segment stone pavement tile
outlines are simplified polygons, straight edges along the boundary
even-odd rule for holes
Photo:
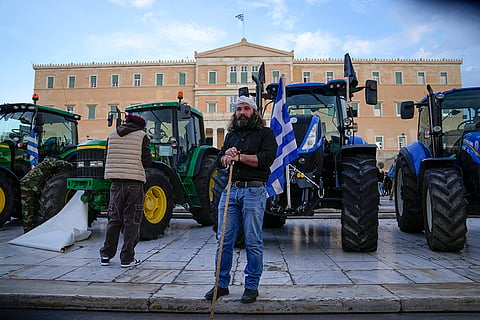
[[[399,269],[398,272],[404,275],[416,283],[456,283],[471,282],[473,281],[457,273],[448,269]]]
[[[377,260],[378,261],[347,261],[349,262],[342,261],[338,261],[336,262],[339,267],[344,271],[369,271],[378,270],[393,269],[393,268],[382,262]]]
[[[170,270],[180,270],[184,269],[187,263],[188,262],[181,261],[183,262],[177,261],[154,261],[146,260],[141,263],[141,266],[148,269]]]
[[[364,270],[354,270],[352,271],[345,271],[346,275],[351,279],[353,283],[358,284],[378,284],[407,283],[414,283],[396,270],[375,270],[375,272]]]
[[[197,255],[192,258],[185,267],[185,270],[213,270],[215,267],[215,256],[214,254],[212,255]]]
[[[59,256],[50,259],[39,262],[38,265],[44,265],[57,266],[61,265],[63,266],[78,267],[87,265],[93,262],[91,258],[83,258],[71,257],[65,258],[65,256]],[[99,261],[100,257],[96,259]]]
[[[325,270],[305,271],[293,269],[290,272],[292,278],[295,285],[334,285],[338,284],[341,285],[348,284],[352,284],[352,282],[345,274],[345,273],[339,270]]]
[[[260,281],[260,285],[286,285],[290,286],[294,284],[293,283],[290,274],[284,271],[263,271]]]
[[[124,268],[120,268],[120,263],[116,264],[112,264],[112,263],[108,266],[101,266],[99,260],[95,261],[95,266],[91,265],[84,267],[80,267],[73,269],[57,278],[58,280],[71,281],[81,281],[89,282],[87,281],[106,282],[112,282],[120,275],[128,271]]]
[[[20,269],[21,269],[25,266],[21,265],[0,265],[0,278],[4,277],[9,278],[9,276],[8,274]]]
[[[427,269],[438,268],[439,265],[424,258],[420,257],[415,254],[409,253],[395,253],[391,254],[381,254],[377,257],[386,264],[396,269],[423,269],[421,268]]]
[[[164,284],[168,284],[172,283],[179,274],[181,270],[169,270],[147,269],[145,267],[139,268],[138,266],[122,274],[114,280],[118,283],[126,282],[129,283],[147,283]]]
[[[199,249],[195,248],[191,248],[181,249],[179,248],[175,249],[171,249],[167,247],[161,250],[156,253],[152,254],[149,258],[150,261],[172,261],[187,262],[191,260],[193,256],[197,253]]]
[[[443,283],[441,284],[420,284],[416,285],[406,284],[388,284],[383,286],[391,293],[401,299],[402,312],[422,312],[426,311],[435,312],[447,311],[452,312],[458,311],[467,312],[476,312],[480,311],[480,285],[468,283],[452,284]]]
[[[337,264],[329,258],[324,255],[320,254],[319,255],[300,257],[294,256],[293,258],[289,255],[285,255],[285,260],[287,264],[290,271],[296,270],[299,271],[313,271],[311,270],[320,271],[329,271],[340,270]]]
[[[211,284],[215,283],[214,270],[209,270],[211,271],[181,271],[174,281],[174,284],[184,284],[182,285],[189,284],[187,285],[194,284]]]
[[[342,249],[329,249],[324,251],[326,252],[326,253],[330,259],[337,263],[346,262],[377,262],[379,261],[375,256],[370,253],[353,252],[349,252],[345,251]]]
[[[8,274],[4,276],[4,278],[19,279],[47,280],[51,280],[58,279],[62,276],[68,273],[72,270],[72,267],[66,266],[57,266],[35,265],[27,265],[22,268]]]

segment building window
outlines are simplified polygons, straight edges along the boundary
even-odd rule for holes
[[[179,82],[177,83],[181,86],[185,86],[186,84],[186,73],[182,72],[181,71],[178,75],[179,79],[178,80]]]
[[[75,75],[71,75],[69,76],[68,77],[68,88],[75,88],[75,82],[76,78]]]
[[[326,74],[326,82],[330,81],[334,79],[334,72],[332,71],[327,71]]]
[[[257,66],[252,66],[251,69],[252,73],[252,77],[254,76],[258,78],[258,73],[259,67]]]
[[[444,71],[442,72],[440,72],[440,81],[442,85],[447,85],[448,83],[448,73]]]
[[[207,112],[210,113],[216,113],[217,111],[217,103],[213,102],[209,102],[208,104],[207,102]]]
[[[246,66],[241,66],[241,84],[247,84],[248,82],[248,67]]]
[[[372,80],[378,81],[376,82],[379,83],[380,83],[380,72],[378,71],[372,71]]]
[[[52,76],[48,76],[47,79],[47,89],[53,89],[54,87],[54,77]]]
[[[66,105],[66,111],[72,113],[74,113],[74,105]]]
[[[217,74],[215,71],[209,71],[208,78],[209,84],[216,84],[217,82],[216,78]]]
[[[97,75],[90,75],[90,88],[96,88],[97,86]]]
[[[156,73],[156,86],[163,86],[164,84],[164,74],[162,73]]]
[[[133,86],[136,87],[140,87],[141,85],[141,74],[134,74],[133,77]]]
[[[401,135],[397,137],[398,145],[398,149],[399,151],[402,147],[406,146],[407,142],[407,138],[405,134],[403,132],[402,135]]]
[[[304,83],[309,82],[310,82],[310,79],[311,75],[310,71],[304,71],[303,74],[303,81]]]
[[[235,112],[235,106],[237,99],[237,97],[235,96],[230,96],[229,99],[230,112]]]
[[[355,111],[358,118],[359,114],[359,103],[355,102],[351,102],[350,105],[352,109],[352,110],[355,114]]]
[[[401,102],[395,102],[396,117],[397,116],[401,116]]]
[[[230,66],[230,84],[237,84],[237,67],[235,66]]]
[[[92,120],[96,119],[96,105],[87,105],[88,113],[88,117],[87,115],[88,120]]]
[[[119,85],[119,75],[117,74],[112,74],[111,77],[111,83],[112,87],[118,87]]]
[[[277,83],[275,82],[279,82],[280,74],[281,73],[277,70],[273,71],[272,72],[272,82]]]
[[[425,78],[425,72],[421,71],[418,71],[417,74],[417,83],[420,84],[424,84],[426,83]]]
[[[376,117],[381,117],[382,115],[382,107],[381,103],[378,103],[372,107],[374,108],[373,111],[373,115]]]
[[[395,84],[399,85],[403,84],[403,76],[401,71],[395,71]]]
[[[110,105],[109,108],[110,109],[109,114],[112,114],[114,119],[116,119],[118,116],[117,112],[118,108],[118,105]]]
[[[375,136],[375,143],[377,146],[379,150],[383,150],[384,148],[384,137],[382,136]]]

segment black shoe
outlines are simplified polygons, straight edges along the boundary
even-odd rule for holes
[[[245,289],[240,302],[246,304],[255,302],[257,297],[258,297],[258,290],[250,289],[247,288]]]
[[[217,294],[217,298],[219,298],[222,296],[229,295],[229,289],[227,288],[218,287]],[[207,292],[204,297],[205,297],[206,300],[211,301],[213,300],[214,292],[215,288],[213,288]]]
[[[110,262],[110,258],[108,257],[101,257],[101,266],[108,266]]]
[[[134,260],[128,263],[121,263],[121,267],[124,268],[133,267],[138,265],[142,262],[140,260],[136,259],[134,259]]]

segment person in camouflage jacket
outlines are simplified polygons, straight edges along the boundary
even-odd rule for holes
[[[74,169],[75,167],[72,163],[59,159],[51,157],[46,157],[43,161],[39,163],[37,167],[33,168],[20,180],[21,198],[21,202],[24,232],[26,233],[34,228],[38,225],[39,197],[46,181],[55,174],[60,172]]]

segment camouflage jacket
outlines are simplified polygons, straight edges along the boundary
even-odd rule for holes
[[[43,161],[38,164],[38,166],[29,171],[20,181],[22,188],[26,188],[31,190],[36,191],[40,190],[43,185],[48,178],[57,173],[64,170],[71,170],[75,168],[73,164],[67,161],[51,157],[46,157]]]

